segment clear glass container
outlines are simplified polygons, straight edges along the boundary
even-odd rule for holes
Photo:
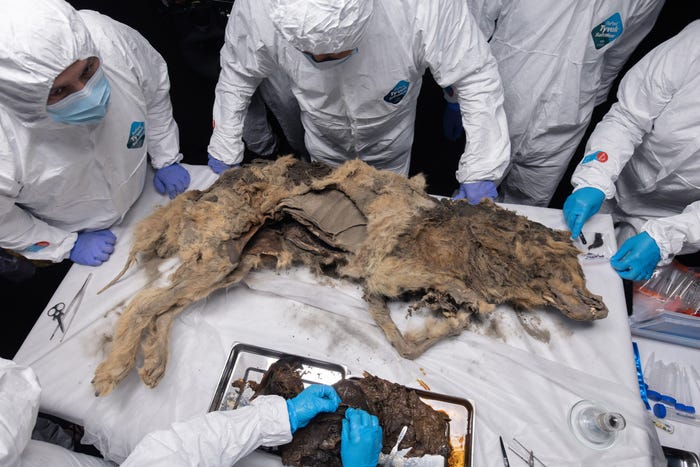
[[[600,403],[587,400],[581,400],[574,405],[570,411],[569,416],[569,425],[572,432],[578,441],[587,446],[599,450],[606,449],[613,445],[617,437],[618,433],[626,427],[626,422],[624,417],[619,413],[610,411]]]

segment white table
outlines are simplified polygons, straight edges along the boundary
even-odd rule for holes
[[[96,365],[103,359],[106,337],[111,336],[118,310],[146,283],[145,274],[134,267],[114,286],[99,296],[95,293],[121,270],[130,247],[132,226],[166,199],[156,193],[149,182],[142,196],[121,225],[114,230],[119,238],[111,260],[98,268],[74,265],[48,304],[69,300],[91,271],[93,276],[74,322],[62,344],[48,339],[56,323],[43,313],[14,359],[33,367],[43,387],[40,410],[85,426],[85,440],[95,444],[106,457],[120,462],[146,433],[207,411],[234,340],[346,365],[355,376],[366,371],[401,384],[419,388],[419,379],[433,391],[470,399],[476,407],[474,466],[503,466],[498,439],[501,434],[506,443],[515,438],[530,448],[547,466],[630,466],[665,465],[656,433],[639,398],[631,341],[621,281],[608,264],[588,265],[584,268],[590,290],[603,296],[610,311],[608,318],[592,323],[575,323],[554,310],[534,310],[521,321],[509,307],[498,307],[486,324],[439,343],[413,362],[400,357],[369,317],[359,288],[346,282],[317,281],[308,271],[260,272],[249,276],[246,284],[218,291],[189,307],[176,321],[172,329],[170,358],[165,376],[154,390],[144,386],[133,371],[108,397],[95,398],[90,382]],[[594,399],[623,414],[628,424],[612,448],[600,452],[583,446],[568,432],[568,410],[580,399]],[[520,206],[505,206],[554,228],[565,228],[560,211]],[[190,166],[193,187],[206,187],[216,178],[206,166]],[[612,233],[612,221],[608,215],[596,215],[589,221],[588,230]],[[280,465],[279,459],[255,452],[238,465]],[[403,304],[393,304],[392,313],[402,328],[405,314]],[[511,466],[521,462],[511,454]]]

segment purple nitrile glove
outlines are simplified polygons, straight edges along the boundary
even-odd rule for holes
[[[107,261],[109,257],[114,250],[114,245],[116,241],[116,236],[109,230],[101,230],[97,231],[85,232],[78,233],[78,237],[70,253],[70,260],[79,264],[91,266],[98,266]]]
[[[235,164],[229,165],[218,159],[214,157],[210,154],[208,154],[208,165],[216,174],[220,174],[226,170],[230,168],[236,167],[240,167],[240,164]]]
[[[584,187],[575,191],[567,197],[563,206],[563,213],[568,226],[572,234],[574,240],[580,236],[582,227],[589,218],[598,212],[605,198],[604,192],[599,189],[591,187]]]
[[[452,198],[455,200],[466,198],[469,204],[479,204],[483,198],[488,198],[495,199],[498,195],[496,185],[491,181],[476,181],[478,182],[464,183],[460,184],[460,191]]]
[[[382,447],[382,429],[379,425],[378,418],[361,409],[348,408],[345,413],[345,417],[342,421],[341,438],[341,461],[343,466],[362,467],[376,467]]]
[[[288,410],[291,432],[294,433],[297,429],[305,426],[317,415],[322,412],[335,412],[341,400],[333,387],[325,385],[316,384],[310,386],[305,389],[295,397],[286,401]]]
[[[157,170],[156,170],[153,181],[156,189],[161,195],[167,193],[171,200],[172,199],[179,194],[183,192],[188,188],[190,181],[190,176],[188,171],[178,163],[174,163]]]
[[[661,258],[660,250],[656,242],[648,233],[644,231],[626,240],[618,250],[611,258],[610,263],[622,278],[634,281],[646,280],[650,278],[656,266]]]

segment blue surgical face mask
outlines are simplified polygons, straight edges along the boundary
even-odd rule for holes
[[[346,61],[359,50],[355,47],[350,54],[345,57],[338,59],[329,59],[322,61],[318,61],[314,58],[312,54],[307,52],[302,52],[302,53],[312,65],[319,69],[326,69],[334,67]]]
[[[105,76],[101,66],[99,67],[93,75],[86,83],[83,89],[68,96],[56,103],[47,106],[47,111],[50,117],[56,122],[72,124],[81,124],[96,123],[103,119],[106,113],[111,91],[110,85]]]

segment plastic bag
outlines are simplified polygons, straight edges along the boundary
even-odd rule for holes
[[[670,265],[656,269],[651,278],[641,285],[635,288],[635,295],[642,295],[638,298],[647,303],[656,302],[656,309],[676,312],[700,317],[700,272],[674,261]]]
[[[605,233],[583,230],[580,236],[573,241],[574,245],[581,251],[579,258],[582,264],[593,264],[608,263],[614,252],[613,247],[615,239],[610,233]]]

